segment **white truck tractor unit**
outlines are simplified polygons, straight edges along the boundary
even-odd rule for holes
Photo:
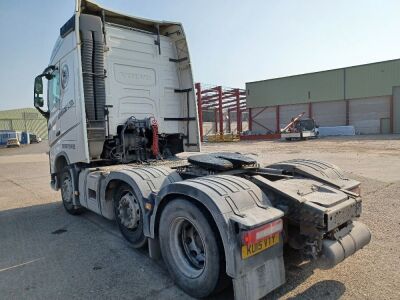
[[[329,268],[339,263],[369,243],[371,236],[367,227],[356,220],[361,213],[360,183],[348,178],[338,167],[319,161],[298,159],[262,166],[254,159],[237,153],[194,154],[185,159],[176,157],[179,152],[200,152],[199,131],[190,57],[186,38],[181,23],[154,21],[125,15],[108,10],[88,1],[77,1],[74,15],[62,26],[48,66],[34,81],[34,105],[48,120],[50,173],[52,189],[61,190],[62,201],[67,212],[76,215],[89,210],[116,222],[124,238],[135,248],[147,247],[151,258],[158,259],[162,257],[171,276],[178,286],[191,296],[201,298],[217,293],[233,282],[235,299],[258,299],[285,283],[283,245],[294,248],[307,259],[316,259],[322,267]],[[47,81],[47,109],[43,108],[43,76]]]

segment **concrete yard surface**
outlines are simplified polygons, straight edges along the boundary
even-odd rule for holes
[[[49,184],[49,167],[46,143],[14,149],[0,148],[0,299],[64,299],[111,298],[134,299],[190,299],[187,295],[175,286],[161,261],[153,261],[147,256],[146,251],[131,249],[123,239],[114,223],[87,211],[82,216],[71,216],[64,211],[59,193],[51,190]],[[377,135],[319,139],[299,142],[265,141],[207,144],[202,147],[204,152],[233,151],[256,156],[262,165],[292,158],[313,158],[333,163],[344,169],[348,175],[362,182],[363,213],[361,219],[371,230],[373,237],[369,245],[331,270],[318,270],[313,262],[301,261],[294,251],[287,251],[285,258],[287,283],[270,294],[265,299],[400,299],[400,164],[400,135]],[[228,299],[233,297],[232,290],[228,290],[214,299]]]

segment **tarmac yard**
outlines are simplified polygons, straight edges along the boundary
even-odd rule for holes
[[[130,248],[123,239],[114,223],[89,212],[77,217],[66,213],[62,205],[59,192],[51,191],[49,184],[49,167],[46,142],[14,149],[0,148],[0,299],[56,299],[89,298],[164,299],[189,299],[187,295],[175,286],[163,265],[162,261],[153,261],[142,251]],[[265,164],[293,158],[311,158],[331,162],[341,167],[352,177],[362,182],[363,212],[361,219],[370,229],[373,236],[370,244],[331,270],[321,270],[316,268],[314,263],[300,261],[296,253],[289,252],[285,258],[287,283],[265,298],[270,299],[400,299],[400,135],[384,136],[380,135],[343,138],[328,138],[299,142],[261,141],[232,143],[208,144],[203,147],[204,152],[231,151],[257,155],[260,163]],[[215,299],[228,299],[234,297],[229,289]]]

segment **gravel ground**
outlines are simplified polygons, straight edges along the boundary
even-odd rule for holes
[[[47,149],[45,142],[16,149],[0,149],[0,299],[41,299],[100,298],[163,299],[190,298],[174,285],[161,262],[154,262],[141,251],[130,249],[123,240],[114,224],[90,212],[78,217],[69,216],[63,210],[59,194],[49,188]],[[352,177],[362,182],[363,212],[361,219],[372,230],[373,238],[369,245],[331,270],[316,270],[314,263],[299,261],[296,253],[288,252],[285,258],[287,283],[266,297],[266,299],[400,299],[400,171],[400,136],[366,136],[346,138],[329,138],[299,142],[261,141],[204,145],[203,151],[235,151],[257,155],[259,161],[264,164],[292,158],[311,158],[323,160],[339,165]],[[232,291],[228,290],[216,299],[228,299],[232,297]]]
[[[45,153],[48,149],[48,146],[47,141],[45,141],[38,144],[28,144],[30,145],[21,144],[19,148],[8,148],[3,145],[0,146],[0,156],[7,156],[24,155],[37,154],[41,154]]]
[[[364,222],[370,229],[373,237],[369,245],[331,270],[323,270],[315,269],[312,263],[297,262],[295,254],[287,256],[286,261],[287,283],[265,299],[317,299],[321,298],[328,299],[400,299],[400,152],[400,134],[390,136],[361,136],[345,138],[328,138],[297,142],[275,141],[247,142],[220,144],[208,144],[203,147],[203,151],[235,151],[255,154],[260,162],[264,164],[295,158],[312,158],[326,161],[336,164],[346,171],[353,178],[359,180],[362,184],[363,212],[360,221]]]

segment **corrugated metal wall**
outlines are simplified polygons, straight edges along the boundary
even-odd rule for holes
[[[348,101],[348,107],[349,125],[354,125],[357,134],[369,134],[390,133],[391,125],[390,116],[391,96],[384,96],[382,97],[374,97],[354,99]],[[284,127],[290,122],[292,118],[305,111],[305,117],[309,117],[309,103],[289,105],[279,105],[279,115],[280,127],[276,128],[277,106],[262,108],[252,108],[252,131],[254,134],[275,132]],[[311,110],[312,117],[319,126],[343,126],[347,124],[347,120],[346,101],[330,101],[324,102],[312,103]]]
[[[305,117],[308,117],[308,104],[297,104],[295,105],[290,105],[280,106],[280,128],[284,128],[291,120],[294,116],[295,117],[301,113],[305,112]]]
[[[330,102],[320,102],[312,104],[312,115],[314,119],[319,126],[339,126],[346,125],[346,101],[332,101]]]
[[[400,81],[400,59],[396,60],[382,62],[333,70],[260,81],[246,83],[247,97],[247,106],[251,108],[277,105],[298,104],[308,102],[317,102],[361,98],[392,95],[392,87],[398,85]]]
[[[393,124],[394,133],[400,133],[400,86],[397,86],[393,88],[393,113],[394,117]]]
[[[400,60],[395,60],[391,61],[346,68],[346,99],[364,98],[371,97],[392,95],[392,88],[400,83]]]
[[[381,133],[381,119],[385,119],[390,118],[390,97],[376,97],[378,98],[358,99],[354,99],[349,102],[349,123],[355,126],[356,133],[369,134],[374,134]]]
[[[251,108],[284,104],[297,104],[311,101],[314,99],[321,101],[338,100],[344,98],[344,87],[343,70],[328,71],[294,76],[262,81],[246,83],[247,97],[247,106]]]
[[[285,126],[291,118],[304,111],[308,117],[309,103],[312,104],[311,112],[312,116],[320,126],[329,126],[354,125],[357,133],[368,134],[393,132],[400,133],[400,87],[396,87],[400,82],[400,59],[395,60],[313,73],[293,76],[262,81],[246,83],[247,95],[247,107],[252,108],[255,122],[253,126],[253,132],[270,126],[272,130],[276,130],[276,116],[274,112],[278,104],[280,108],[280,127]],[[263,112],[263,107],[268,107],[267,111]]]

